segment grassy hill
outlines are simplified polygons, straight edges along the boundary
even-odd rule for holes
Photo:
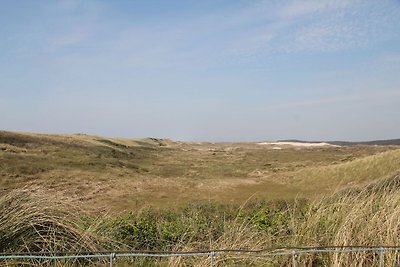
[[[400,231],[399,208],[400,147],[393,145],[320,146],[316,147],[252,143],[186,143],[154,138],[138,139],[109,138],[85,135],[49,135],[25,133],[0,132],[0,217],[0,252],[40,252],[96,250],[163,250],[184,251],[208,249],[260,249],[273,246],[364,245],[396,245]],[[347,254],[314,254],[298,258],[299,266],[352,266],[375,266],[379,260],[378,253],[359,253]],[[208,266],[209,258],[176,258],[172,259],[147,259],[143,258],[119,260],[114,266]],[[271,258],[219,257],[215,261],[216,266],[289,266],[289,259],[284,257]],[[108,264],[102,261],[10,261],[6,265],[65,266],[95,266]],[[385,266],[397,266],[398,252],[385,252]]]
[[[7,132],[2,131],[0,135],[0,187],[3,194],[13,189],[28,186],[39,186],[54,194],[62,196],[97,210],[105,210],[111,212],[122,212],[126,210],[135,210],[150,205],[166,207],[174,207],[196,202],[213,201],[220,203],[243,203],[250,197],[267,200],[303,198],[315,198],[342,188],[366,183],[394,173],[400,169],[400,147],[393,145],[377,146],[361,145],[338,147],[330,146],[309,148],[284,146],[280,150],[271,145],[260,145],[256,143],[186,143],[154,138],[138,139],[109,138],[79,134],[73,135],[53,135]]]

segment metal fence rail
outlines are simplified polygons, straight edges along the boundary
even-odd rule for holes
[[[25,254],[15,253],[0,253],[0,261],[15,260],[21,259],[28,260],[62,260],[85,259],[99,259],[103,258],[108,259],[110,267],[112,267],[118,257],[205,257],[210,257],[210,266],[214,267],[215,257],[221,256],[246,255],[249,257],[272,257],[291,256],[291,266],[297,267],[297,261],[296,257],[305,254],[328,253],[342,253],[365,252],[379,252],[379,267],[383,267],[385,262],[384,255],[385,251],[400,251],[400,246],[321,246],[319,247],[283,247],[267,248],[260,250],[248,250],[232,249],[218,250],[188,251],[177,252],[169,251],[103,251],[93,252],[89,251],[77,252],[49,252]]]

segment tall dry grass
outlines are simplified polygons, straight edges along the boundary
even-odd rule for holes
[[[383,179],[371,185],[360,188],[354,188],[339,192],[312,204],[308,210],[306,215],[304,221],[298,221],[293,235],[294,243],[301,245],[314,246],[322,245],[345,246],[355,245],[364,246],[384,246],[399,245],[400,231],[400,174],[395,176]],[[378,263],[378,254],[373,252],[371,253],[358,253],[343,253],[331,254],[322,261],[328,266],[372,266]],[[385,266],[398,266],[399,261],[398,257],[398,253],[385,252]],[[308,263],[312,262],[312,256]]]
[[[303,205],[294,206],[289,219],[289,235],[277,236],[267,232],[261,232],[249,223],[241,223],[237,220],[228,223],[222,236],[214,241],[210,240],[209,248],[214,250],[223,249],[243,249],[258,250],[266,247],[285,246],[386,246],[399,245],[400,231],[400,175],[395,175],[378,181],[365,187],[358,187],[338,192],[308,205],[301,217],[297,209],[304,209]],[[371,252],[333,253],[306,254],[297,257],[298,266],[333,266],[337,267],[362,266],[379,266],[379,251]],[[237,256],[219,256],[214,259],[216,266],[291,266],[291,257],[263,258],[253,258],[249,255],[244,254]],[[210,262],[209,258],[200,259],[180,258],[170,259],[169,267],[182,266],[207,266]],[[398,267],[400,263],[400,255],[396,252],[384,252],[384,266]],[[196,245],[184,244],[186,245],[178,247],[183,250],[191,250],[196,249]]]
[[[54,253],[58,251],[98,251],[104,249],[106,245],[111,243],[101,233],[101,220],[85,215],[84,211],[78,207],[72,205],[68,202],[44,191],[37,187],[27,187],[21,189],[15,190],[1,197],[0,198],[0,252],[7,253],[36,253],[47,252]],[[19,261],[14,263],[22,263]]]
[[[332,164],[325,166],[312,167],[298,170],[294,174],[294,180],[305,189],[310,188],[314,188],[322,190],[327,189],[332,190],[350,186],[356,186],[360,184],[375,182],[384,177],[389,177],[394,175],[399,171],[400,161],[400,149],[396,149],[345,162],[338,164]]]
[[[369,186],[353,188],[338,192],[313,203],[288,206],[288,218],[284,217],[283,225],[286,231],[268,231],[258,228],[251,219],[244,220],[239,215],[236,219],[223,221],[223,232],[218,236],[210,233],[208,237],[197,240],[187,240],[184,233],[173,249],[177,251],[237,249],[255,250],[276,246],[347,246],[352,245],[363,246],[398,245],[400,234],[400,174],[377,181]],[[96,223],[92,218],[83,215],[82,210],[67,204],[53,196],[46,196],[41,190],[32,191],[25,188],[0,198],[0,251],[29,252],[54,251],[58,250],[69,251],[89,250],[93,251],[100,250],[116,242],[102,238],[112,231],[113,224]],[[302,255],[297,258],[298,266],[377,266],[379,261],[379,252],[359,252],[355,253],[338,253]],[[244,254],[225,256],[219,255],[214,258],[214,266],[290,266],[290,257],[262,258],[249,257]],[[135,261],[135,263],[146,262],[151,266],[168,266],[172,267],[183,266],[208,266],[211,262],[209,257],[175,257],[165,261]],[[400,262],[399,253],[385,252],[385,266],[396,267]],[[115,262],[116,266],[132,266],[132,261],[122,259]],[[75,262],[78,266],[82,262]]]
[[[258,250],[267,247],[271,245],[270,240],[267,236],[260,234],[255,227],[248,223],[243,222],[241,223],[235,220],[235,221],[226,223],[223,234],[215,240],[209,240],[208,246],[207,250],[213,250],[215,251],[227,249],[234,250]],[[264,266],[264,264],[270,260],[263,258],[249,257],[245,254],[221,254],[216,256],[213,259],[214,266]],[[210,266],[211,257],[174,257],[169,260],[168,265],[169,267],[190,266],[198,267],[205,266]],[[178,251],[193,251],[200,250],[206,244],[199,244],[195,242],[191,244],[178,244],[175,250]]]

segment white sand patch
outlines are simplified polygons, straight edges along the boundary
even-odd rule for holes
[[[312,143],[296,142],[262,142],[260,143],[256,143],[259,145],[272,145],[276,147],[272,148],[274,149],[278,148],[275,146],[288,146],[305,147],[321,147],[326,146],[337,147],[337,145],[333,145],[325,142]]]

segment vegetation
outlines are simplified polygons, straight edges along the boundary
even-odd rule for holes
[[[45,252],[68,251],[97,251],[103,247],[103,244],[113,244],[109,240],[105,240],[95,219],[87,216],[78,208],[72,205],[65,200],[59,199],[47,194],[39,188],[27,188],[18,189],[0,197],[0,252],[26,253]]]
[[[142,250],[181,251],[231,249],[258,249],[281,246],[368,245],[396,245],[400,232],[400,150],[395,146],[368,146],[273,149],[255,144],[192,144],[150,139],[139,140],[109,139],[83,135],[67,136],[50,136],[8,133],[2,132],[0,136],[1,183],[3,192],[0,196],[0,251],[18,253],[69,251]],[[371,252],[362,253],[302,255],[297,259],[301,266],[371,266],[378,264],[378,254]],[[207,266],[209,258],[187,258],[175,257],[170,259],[117,259],[116,266]],[[290,258],[284,257],[267,259],[246,257],[242,255],[216,256],[216,266],[290,266]],[[8,261],[9,264],[40,264],[45,266],[56,264],[61,266],[98,264],[98,261]],[[385,266],[397,266],[399,255],[393,252],[385,252]],[[180,200],[180,205],[172,205]]]
[[[4,193],[29,185],[42,187],[49,193],[69,198],[73,202],[89,207],[96,211],[116,214],[139,210],[147,206],[166,208],[184,206],[190,203],[214,202],[223,204],[228,203],[240,205],[249,199],[254,197],[264,200],[307,198],[315,199],[340,189],[372,181],[397,172],[400,161],[400,151],[398,146],[361,146],[339,147],[332,146],[305,148],[287,146],[278,151],[272,146],[253,143],[229,143],[223,144],[174,142],[169,140],[154,139],[120,139],[81,135],[46,135],[0,132],[0,187]]]

